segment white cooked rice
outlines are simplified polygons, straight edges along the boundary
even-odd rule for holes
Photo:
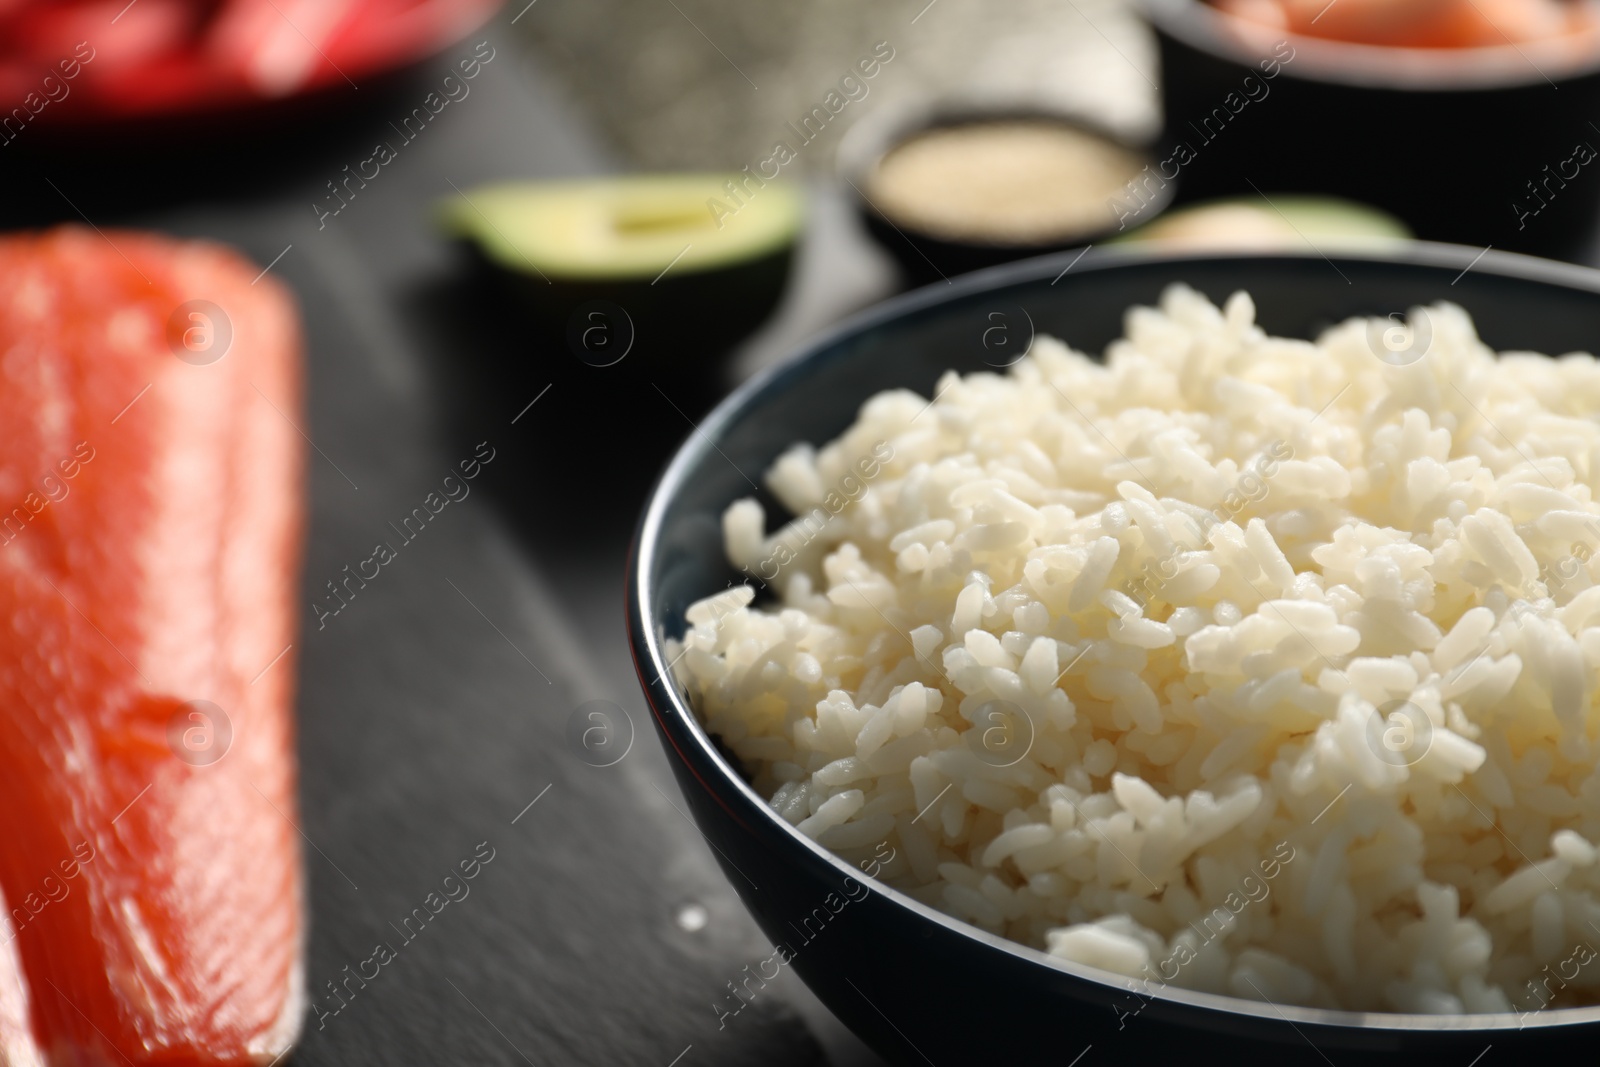
[[[945,375],[932,402],[905,390],[876,395],[836,442],[792,449],[769,472],[768,486],[801,519],[769,537],[753,500],[728,509],[724,537],[734,564],[770,580],[782,603],[757,608],[747,585],[696,605],[676,669],[706,727],[739,756],[780,816],[851,861],[893,854],[878,877],[951,915],[1056,955],[1137,979],[1272,1001],[1361,1010],[1450,1013],[1523,1010],[1600,1001],[1600,863],[1600,726],[1593,679],[1600,664],[1600,419],[1600,367],[1590,355],[1492,354],[1461,309],[1444,304],[1411,314],[1433,334],[1426,357],[1402,367],[1375,359],[1371,336],[1392,323],[1345,322],[1314,344],[1265,336],[1244,293],[1220,310],[1192,290],[1174,286],[1156,309],[1134,308],[1104,365],[1044,337],[1006,374]],[[974,742],[998,699],[1022,711],[997,737],[1004,760]]]

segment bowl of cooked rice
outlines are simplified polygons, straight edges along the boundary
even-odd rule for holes
[[[723,401],[676,453],[646,506],[629,569],[629,631],[640,680],[690,812],[773,949],[707,999],[722,1030],[790,968],[848,1025],[893,1063],[1088,1063],[1169,1054],[1189,1062],[1398,1062],[1421,1053],[1464,1067],[1579,1051],[1600,1035],[1600,430],[1600,272],[1512,255],[1418,243],[1397,249],[1257,256],[1098,250],[1007,265],[895,299],[842,325]]]

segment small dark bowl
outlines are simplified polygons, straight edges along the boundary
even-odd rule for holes
[[[1578,62],[1537,44],[1467,49],[1417,49],[1363,45],[1291,35],[1241,22],[1198,0],[1137,0],[1158,36],[1165,117],[1160,174],[1178,174],[1182,201],[1281,192],[1333,194],[1372,204],[1399,216],[1422,238],[1571,259],[1584,258],[1600,224],[1600,172],[1600,158],[1580,165],[1573,154],[1580,141],[1600,150],[1600,130],[1590,122],[1600,111],[1600,53]],[[1176,161],[1182,144],[1193,154],[1187,163]]]
[[[983,334],[997,312],[1094,352],[1119,335],[1126,307],[1154,302],[1167,283],[1186,280],[1219,301],[1241,287],[1254,294],[1265,329],[1302,338],[1355,313],[1380,315],[1447,298],[1467,307],[1490,345],[1558,353],[1594,347],[1600,338],[1600,272],[1498,253],[1420,244],[1389,254],[1150,257],[1134,251],[1096,250],[1063,276],[1071,255],[1014,264],[899,297],[852,319],[736,392],[709,415],[665,470],[642,518],[630,563],[627,611],[635,665],[679,786],[726,875],[768,937],[794,951],[790,965],[840,1018],[891,1061],[908,1064],[1070,1064],[1091,1045],[1095,1062],[1141,1062],[1163,1055],[1186,1064],[1388,1064],[1443,1063],[1466,1067],[1492,1043],[1495,1064],[1589,1054],[1600,1035],[1600,1007],[1456,1017],[1350,1013],[1265,1004],[1168,987],[1147,996],[1131,993],[1128,979],[1049,957],[950,918],[874,881],[811,841],[770,810],[698,723],[669,667],[663,641],[683,632],[685,608],[740,576],[723,557],[719,515],[791,442],[831,440],[853,420],[863,400],[883,389],[906,386],[929,395],[942,371],[984,368]],[[740,1002],[714,989],[731,1015]]]
[[[872,170],[889,152],[916,135],[935,129],[1006,120],[1044,121],[1079,130],[1111,142],[1154,163],[1150,145],[1128,139],[1086,117],[1038,108],[1017,107],[1003,108],[971,104],[933,104],[871,116],[852,126],[839,147],[837,171],[848,186],[863,226],[896,261],[910,284],[921,285],[1009,262],[1089,245],[1156,217],[1174,199],[1175,183],[1153,187],[1142,203],[1129,199],[1133,207],[1119,214],[1108,201],[1104,223],[1068,237],[1023,244],[961,240],[935,235],[888,217],[870,199],[867,190]]]

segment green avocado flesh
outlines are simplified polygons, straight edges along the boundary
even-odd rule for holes
[[[1122,238],[1119,242],[1235,248],[1290,248],[1322,245],[1392,243],[1409,239],[1411,234],[1399,220],[1373,207],[1333,198],[1285,196],[1218,200],[1170,211]]]
[[[801,198],[792,187],[742,174],[674,174],[553,182],[512,182],[479,187],[442,204],[442,222],[449,232],[476,242],[487,258],[505,269],[552,278],[603,280],[653,279],[669,268],[677,276],[732,266],[778,251],[795,241],[801,222]]]

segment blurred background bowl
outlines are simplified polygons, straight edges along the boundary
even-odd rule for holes
[[[1193,159],[1174,165],[1183,201],[1231,195],[1288,192],[1331,194],[1374,205],[1402,218],[1420,238],[1577,260],[1590,251],[1600,214],[1600,166],[1575,162],[1577,145],[1600,146],[1600,54],[1578,55],[1567,41],[1474,48],[1409,48],[1367,45],[1293,35],[1234,18],[1199,0],[1136,0],[1158,37],[1164,119],[1161,161],[1188,145]],[[1264,78],[1264,63],[1279,63],[1273,77]]]
[[[672,674],[664,642],[683,633],[686,608],[743,577],[725,558],[719,517],[791,443],[828,441],[852,423],[861,404],[879,390],[906,386],[931,396],[940,373],[992,368],[1000,362],[985,342],[999,315],[1022,344],[1035,328],[1092,353],[1119,336],[1128,306],[1154,303],[1166,285],[1184,280],[1219,302],[1241,287],[1254,295],[1261,325],[1274,334],[1309,337],[1354,314],[1381,315],[1448,298],[1470,310],[1486,343],[1496,348],[1562,353],[1592,345],[1600,311],[1600,272],[1500,253],[1420,243],[1389,250],[1320,254],[1149,256],[1134,250],[1096,250],[1065,276],[1074,253],[1013,264],[899,297],[840,326],[722,402],[678,452],[655,489],[636,536],[628,573],[627,611],[635,666],[680,789],[727,877],[768,938],[795,949],[791,965],[825,1004],[881,1054],[896,1063],[1073,1063],[1089,1046],[1119,1059],[1164,1055],[1184,1063],[1324,1063],[1409,1064],[1420,1054],[1465,1066],[1493,1045],[1499,1063],[1586,1052],[1600,1034],[1600,1007],[1461,1017],[1369,1015],[1270,1005],[1168,987],[1147,999],[1129,992],[1130,980],[1051,958],[948,917],[872,880],[798,832],[769,808],[696,719]],[[778,505],[762,491],[769,515]]]
[[[854,125],[840,142],[836,167],[866,231],[892,256],[911,285],[920,285],[1003,263],[1097,243],[1128,228],[1129,219],[1120,219],[1110,198],[1093,207],[1094,221],[1070,233],[1041,236],[1038,240],[966,239],[935,233],[889,211],[872,190],[877,169],[891,153],[919,137],[935,131],[1015,123],[1061,128],[1085,135],[1133,157],[1130,180],[1141,166],[1155,163],[1151,143],[1131,138],[1088,116],[1050,107],[1017,105],[999,106],[973,102],[925,102],[875,113]],[[1151,221],[1174,199],[1175,183],[1167,183],[1152,194],[1151,202],[1138,213],[1137,223]],[[1080,189],[1061,188],[1063,197],[1095,196]],[[996,183],[1004,188],[1008,176],[995,174]]]
[[[322,200],[331,214],[366,186],[359,164],[381,137],[402,149],[454,98],[464,100],[495,51],[485,35],[482,52],[470,53],[442,85],[431,61],[488,23],[504,0],[139,0],[122,4],[75,0],[47,3],[0,2],[0,107],[0,144],[7,162],[0,170],[0,227],[42,226],[61,217],[64,199],[74,220],[164,208],[190,201],[235,199],[303,179],[309,206]],[[307,166],[336,159],[328,173]],[[389,124],[412,119],[409,134]]]

